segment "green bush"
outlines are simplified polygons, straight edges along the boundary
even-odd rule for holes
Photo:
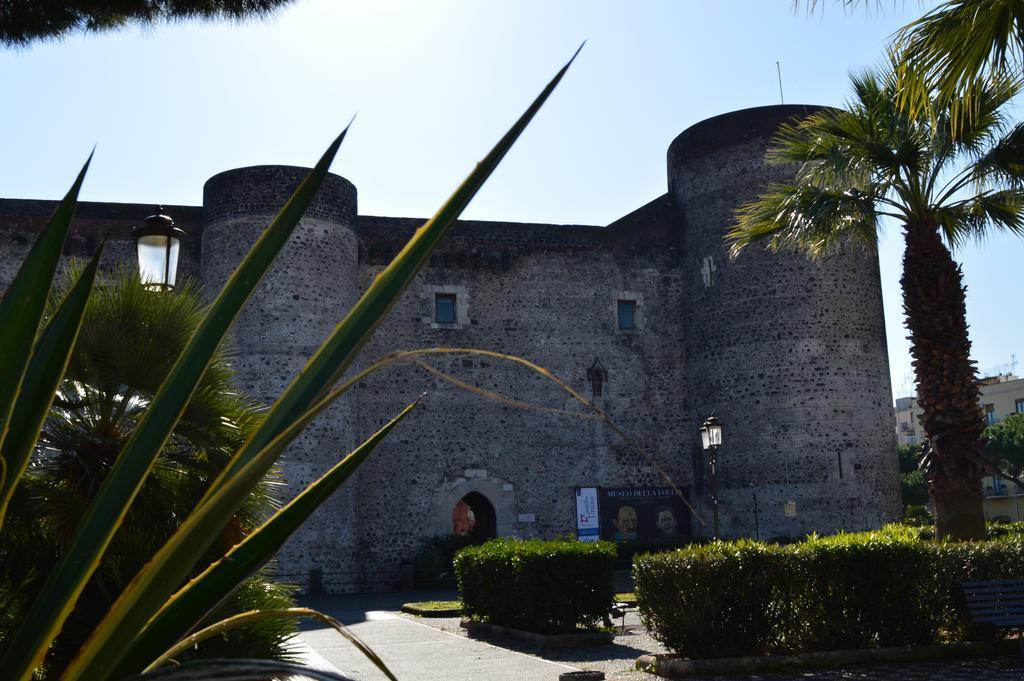
[[[798,650],[830,650],[925,643],[933,640],[939,624],[932,600],[936,590],[934,570],[934,546],[920,541],[913,530],[890,530],[881,532],[836,535],[812,540],[788,547],[785,572],[790,583],[788,596],[793,607],[792,619],[803,626],[787,635]]]
[[[714,657],[893,646],[963,640],[970,635],[959,609],[959,582],[966,580],[1024,577],[1024,535],[1011,529],[989,542],[941,543],[922,536],[921,529],[903,526],[889,526],[877,532],[817,537],[782,547],[749,541],[721,542],[662,554],[637,556],[634,565],[637,601],[642,620],[654,637],[679,654],[694,657]]]
[[[587,543],[565,540],[552,541],[499,539],[461,550],[456,556],[454,564],[465,615],[475,619],[540,633],[567,633],[575,631],[578,626],[592,627],[609,612],[614,598],[613,578],[616,549],[612,542]]]
[[[486,539],[472,534],[460,535],[449,534],[425,538],[413,559],[414,588],[450,588],[456,586],[453,562],[455,556],[461,549],[483,543]]]
[[[901,498],[903,507],[928,505],[930,499],[927,484],[924,479],[923,474],[919,471],[910,471],[912,472],[900,474]]]
[[[734,542],[715,542],[664,553],[640,555],[634,561],[635,592],[645,627],[670,649],[698,656],[733,656],[767,652],[772,649],[772,635],[780,627],[778,620],[787,614],[780,608],[784,601],[778,598],[778,587],[784,583],[784,548],[776,545],[745,540]]]

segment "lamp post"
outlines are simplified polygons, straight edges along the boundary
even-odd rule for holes
[[[180,242],[185,235],[184,231],[174,226],[174,220],[163,212],[163,206],[158,206],[156,213],[145,218],[143,225],[133,228],[132,233],[136,246],[141,283],[147,290],[160,291],[173,289],[176,281]]]
[[[759,533],[758,499],[757,497],[756,486],[751,482],[749,486],[751,490],[753,498],[753,506],[755,525],[755,539],[759,541],[760,538]]]
[[[713,535],[715,539],[719,538],[719,515],[717,485],[717,473],[716,469],[717,459],[717,449],[722,443],[722,424],[713,414],[705,420],[700,430],[703,448],[707,454],[710,470],[711,491],[713,516]]]

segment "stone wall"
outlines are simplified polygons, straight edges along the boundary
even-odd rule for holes
[[[605,247],[611,238],[622,238],[632,225],[613,226],[610,234],[590,229],[592,241],[539,247],[526,254],[522,236],[532,225],[465,225],[417,278],[363,353],[368,361],[394,351],[433,347],[469,347],[522,356],[550,370],[590,400],[593,394],[586,370],[599,358],[608,375],[597,403],[622,429],[634,435],[641,451],[632,450],[602,422],[532,409],[523,409],[482,397],[411,366],[389,368],[367,379],[359,388],[361,435],[366,436],[420,393],[427,393],[421,405],[377,451],[362,471],[359,500],[363,521],[362,548],[370,588],[395,583],[399,563],[413,555],[427,528],[450,531],[453,501],[474,490],[483,493],[498,507],[498,520],[508,517],[507,533],[523,537],[548,537],[575,532],[575,486],[666,485],[653,464],[657,462],[681,488],[692,480],[688,461],[680,458],[679,443],[688,437],[676,407],[687,391],[678,346],[680,281],[673,267],[672,235],[649,243],[646,252],[627,253]],[[581,412],[582,408],[554,383],[506,360],[468,355],[428,359],[434,367],[472,385],[539,408]],[[451,288],[467,301],[466,317],[450,328],[432,324],[433,292]],[[642,299],[643,323],[637,332],[618,332],[615,302],[626,295]],[[467,246],[495,254],[491,260],[468,265]],[[360,286],[366,287],[382,266],[360,267]],[[497,231],[502,241],[488,238]]]

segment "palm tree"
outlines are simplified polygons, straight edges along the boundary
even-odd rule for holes
[[[892,47],[903,57],[900,72],[911,77],[901,78],[899,90],[900,105],[916,114],[928,108],[930,99],[958,101],[960,105],[952,111],[955,133],[963,118],[979,114],[979,104],[972,96],[978,85],[997,77],[1021,77],[1024,64],[1024,0],[946,0],[917,20],[903,27],[895,34]],[[847,11],[863,6],[868,10],[873,4],[884,10],[885,3],[879,0],[835,0]],[[806,5],[809,14],[828,4],[822,0],[793,0],[794,10]]]
[[[770,248],[796,248],[818,258],[848,247],[876,248],[881,218],[891,218],[901,225],[905,246],[901,284],[923,426],[930,439],[922,465],[936,509],[936,532],[939,537],[979,538],[985,535],[980,478],[992,467],[981,454],[981,435],[985,424],[979,405],[975,366],[971,359],[961,270],[950,252],[967,239],[983,237],[988,229],[1005,229],[1024,236],[1024,125],[1008,126],[1001,111],[1018,90],[1017,84],[1005,78],[974,86],[971,95],[979,104],[978,115],[968,119],[954,137],[951,113],[959,102],[936,103],[911,116],[897,104],[898,77],[892,68],[880,75],[869,71],[853,78],[853,95],[845,109],[823,109],[803,120],[782,126],[768,155],[771,163],[797,165],[794,183],[770,186],[764,195],[737,211],[737,223],[728,235],[734,255],[755,241],[766,241]]]
[[[1024,55],[1024,0],[948,0],[900,30],[895,38],[897,46],[914,72],[923,74],[923,78],[909,80],[900,96],[906,101],[921,102],[928,91],[933,91],[941,98],[952,98],[965,103],[965,113],[973,116],[978,105],[971,96],[977,85],[994,77],[1019,77]]]
[[[31,463],[10,509],[11,520],[0,533],[0,648],[74,532],[82,512],[92,501],[149,403],[201,319],[203,311],[197,287],[187,281],[174,292],[154,293],[143,288],[134,270],[123,267],[112,274],[99,276],[86,307],[81,331]],[[251,432],[261,416],[254,402],[234,389],[227,353],[222,351],[214,358],[139,495],[48,656],[49,669],[62,669],[132,578],[189,513],[230,456]],[[254,656],[287,660],[294,622],[276,619],[249,630],[238,630],[198,650],[199,656]],[[256,488],[211,549],[202,566],[212,563],[277,509],[272,478]],[[292,607],[291,591],[260,575],[249,580],[216,614],[217,619],[248,610]],[[78,274],[76,265],[52,291],[49,309],[53,312]]]
[[[152,25],[160,21],[212,20],[225,19],[238,21],[269,16],[275,10],[294,1],[290,0],[77,0],[58,2],[47,0],[14,0],[0,4],[0,45],[13,46],[26,46],[34,42],[63,38],[74,32],[102,32],[124,27],[129,24]]]

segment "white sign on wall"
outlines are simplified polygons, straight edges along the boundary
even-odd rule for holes
[[[577,535],[580,541],[592,542],[598,541],[600,532],[598,508],[597,488],[589,487],[576,489]]]

